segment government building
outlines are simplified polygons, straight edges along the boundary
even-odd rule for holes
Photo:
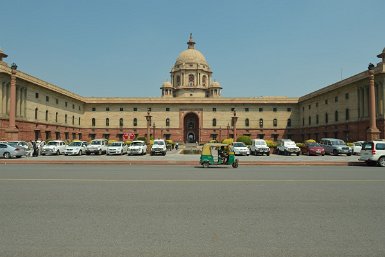
[[[275,140],[283,138],[289,138],[299,142],[309,139],[319,140],[324,137],[338,138],[349,142],[379,138],[385,138],[384,131],[385,106],[384,101],[385,68],[384,64],[385,48],[378,56],[382,60],[376,65],[370,64],[367,70],[301,97],[240,97],[230,98],[221,96],[222,85],[212,79],[212,71],[204,55],[196,49],[194,40],[190,34],[186,49],[179,54],[170,72],[170,80],[160,85],[160,97],[93,97],[81,96],[19,70],[15,64],[9,65],[3,60],[8,56],[0,49],[0,140],[47,140],[54,139],[69,140],[78,139],[87,141],[96,138],[102,138],[122,140],[128,133],[138,136],[170,139],[177,142],[196,142],[203,143],[213,139],[220,140],[246,135],[251,137]]]

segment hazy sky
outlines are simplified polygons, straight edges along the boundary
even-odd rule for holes
[[[213,78],[222,84],[224,97],[275,96],[291,96],[298,97],[331,84],[367,69],[368,63],[381,61],[376,56],[385,47],[384,0],[324,0],[320,1],[272,0],[227,0],[223,1],[203,0],[188,1],[176,0],[105,1],[99,0],[56,0],[12,1],[0,0],[0,48],[10,56],[5,61],[9,63],[15,62],[22,71],[83,96],[112,96],[133,97],[160,96],[162,82],[170,79],[170,71],[179,53],[187,48],[189,33],[193,33],[197,49],[203,53],[213,72]]]

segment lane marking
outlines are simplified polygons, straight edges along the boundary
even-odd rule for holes
[[[0,180],[1,181],[61,181],[66,182],[64,181],[83,182],[385,182],[385,179],[375,180],[365,179],[367,180],[326,180],[322,179],[316,180],[301,180],[279,179],[276,180],[272,179],[264,179],[238,180],[218,180],[212,179],[204,180],[172,179],[76,179],[72,178],[66,179],[59,179],[39,178],[35,179],[31,178],[30,179],[26,178],[20,178],[22,179],[14,178],[4,178]]]

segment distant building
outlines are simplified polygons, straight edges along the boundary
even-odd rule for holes
[[[222,85],[212,79],[212,71],[203,54],[195,48],[195,43],[190,34],[187,49],[180,53],[171,71],[170,81],[164,82],[161,87],[161,97],[126,98],[122,97],[87,97],[81,96],[17,70],[16,66],[10,66],[2,60],[8,56],[0,50],[0,140],[9,140],[13,139],[30,140],[40,139],[44,140],[57,139],[69,140],[78,139],[89,140],[94,138],[123,139],[124,133],[133,133],[139,136],[147,136],[148,131],[153,138],[163,138],[183,142],[206,142],[212,139],[221,140],[231,137],[245,135],[253,137],[276,140],[280,138],[291,138],[297,141],[312,139],[318,140],[324,137],[334,137],[349,141],[364,140],[373,135],[384,139],[384,115],[385,111],[384,100],[385,67],[384,62],[385,50],[377,56],[383,60],[370,69],[306,95],[298,98],[283,97],[244,97],[226,98],[221,96]],[[374,79],[375,100],[370,101],[370,73],[373,73]],[[376,111],[372,124],[370,118],[370,112],[374,107]],[[377,127],[373,130],[373,122]],[[151,124],[146,120],[151,118]]]

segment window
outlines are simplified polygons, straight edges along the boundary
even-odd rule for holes
[[[273,109],[273,112],[277,112],[277,108],[275,106]]]
[[[166,118],[166,127],[169,127],[170,125],[170,119],[168,118]]]
[[[261,119],[263,118],[259,119],[259,127],[262,128],[263,128],[263,119]]]
[[[319,122],[319,115],[317,113],[316,118],[316,123],[318,126]]]
[[[170,108],[167,107],[166,110],[168,113],[170,110]]]
[[[119,126],[122,127],[123,127],[123,118],[120,118],[119,121]]]
[[[65,107],[68,107],[68,102],[65,102]]]
[[[39,93],[36,92],[35,94],[35,98],[39,98]]]
[[[105,123],[108,128],[109,125],[109,118],[106,118],[106,122]]]
[[[325,102],[326,106],[328,104],[328,100],[326,98]]]
[[[291,127],[291,119],[288,119],[287,122],[287,127]]]
[[[58,112],[56,112],[55,117],[55,121],[57,124],[58,120]]]
[[[291,112],[292,110],[292,108],[287,108],[287,112]]]
[[[81,118],[79,116],[78,120],[78,124],[80,127],[81,123]],[[80,134],[79,133],[79,135],[80,135]],[[80,139],[80,138],[79,137],[79,139]]]
[[[37,121],[38,117],[38,108],[35,108],[35,118]]]
[[[235,108],[231,108],[232,113],[234,110],[235,112]]]
[[[308,124],[311,125],[311,116],[309,116],[308,119]]]
[[[177,74],[176,80],[177,86],[180,86],[181,82],[181,77],[178,75]]]
[[[147,108],[147,109],[150,113],[152,109],[151,108]]]
[[[350,117],[349,109],[346,109],[345,112],[345,119],[347,122],[350,118],[349,115]]]
[[[96,123],[96,122],[95,118],[92,118],[92,127],[95,127]]]
[[[263,108],[259,108],[259,112],[263,112]]]
[[[306,125],[305,124],[305,118],[302,118],[302,126]]]
[[[75,104],[72,104],[72,108],[75,109]]]
[[[338,102],[338,96],[335,97],[335,102]]]
[[[59,99],[56,98],[56,104],[59,104]]]
[[[325,122],[327,125],[328,121],[328,113],[325,113]]]
[[[106,111],[110,111],[110,108],[108,107],[106,107]]]
[[[349,93],[345,93],[345,99],[348,100],[349,98]]]
[[[67,114],[65,114],[65,122],[67,125]]]
[[[310,110],[311,109],[311,105],[308,105],[308,109]]]
[[[335,111],[335,120],[337,123],[339,118],[338,115],[338,111]]]
[[[92,109],[93,112],[97,110],[96,109],[94,106]]]
[[[212,125],[214,128],[217,124],[217,121],[215,117],[212,121]]]
[[[49,102],[49,96],[46,96],[46,102]]]
[[[133,126],[136,127],[137,125],[137,118],[134,118],[133,121]]]
[[[212,108],[212,111],[215,112],[216,112],[217,109],[216,108]]]
[[[316,102],[316,107],[318,107],[318,102]]]
[[[138,108],[134,107],[133,110],[135,112],[138,110],[136,109]]]
[[[74,125],[75,121],[75,117],[73,115],[72,117],[72,125]]]
[[[249,127],[249,119],[247,117],[245,120],[245,126],[248,127]]]
[[[205,86],[206,86],[207,80],[207,79],[206,75],[203,75],[202,78],[202,85]]]
[[[245,112],[249,112],[249,108],[245,108]]]
[[[194,86],[195,83],[194,82],[195,78],[194,80],[194,75],[193,74],[189,74],[188,78],[189,80],[188,85],[190,86]]]
[[[124,108],[120,107],[120,111],[123,111],[123,109]]]
[[[48,121],[48,110],[46,110],[45,116],[45,120]]]

